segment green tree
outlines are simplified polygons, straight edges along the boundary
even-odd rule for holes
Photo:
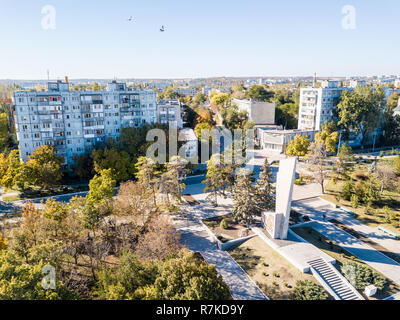
[[[331,122],[324,122],[322,126],[322,130],[315,135],[315,140],[325,145],[326,151],[329,153],[335,153],[339,134],[335,129],[335,124],[332,120]]]
[[[228,286],[224,283],[222,278],[217,272],[214,266],[210,265],[203,261],[197,259],[193,253],[187,250],[182,250],[177,256],[166,260],[161,266],[153,286],[143,289],[144,299],[171,300],[226,300],[231,298],[230,292]]]
[[[149,262],[141,262],[130,250],[122,253],[117,267],[111,269],[109,268],[102,268],[97,275],[97,285],[94,291],[95,297],[102,300],[136,300],[141,298],[143,289],[152,285],[156,279],[157,273],[157,265]]]
[[[333,170],[337,173],[337,177],[340,175],[347,180],[349,172],[355,160],[355,158],[352,152],[352,148],[348,145],[346,143],[339,147],[339,148],[337,157],[335,163],[336,161],[336,165]]]
[[[345,277],[354,285],[356,289],[360,290],[364,290],[366,286],[371,284],[375,285],[378,290],[382,290],[386,283],[386,279],[367,266],[356,262],[349,262],[344,264],[341,268],[341,270]]]
[[[227,188],[233,185],[234,179],[234,175],[235,167],[233,164],[225,163],[224,158],[221,154],[213,154],[210,159],[207,163],[207,168],[206,179],[202,183],[206,183],[205,192],[209,191],[213,192],[208,197],[212,196],[214,205],[217,205],[217,198],[218,194],[225,196],[225,192]]]
[[[309,149],[309,152],[307,156],[307,159],[309,163],[309,167],[313,174],[313,178],[316,183],[320,184],[322,193],[323,195],[325,192],[324,184],[327,174],[327,164],[326,162],[327,158],[327,154],[325,145],[318,141],[312,143]]]
[[[386,104],[384,91],[382,87],[378,87],[375,91],[371,86],[358,86],[353,92],[344,91],[341,97],[341,100],[337,106],[339,119],[338,125],[344,128],[347,133],[346,135],[353,131],[357,134],[361,134],[362,138],[361,143],[363,146],[369,134],[381,124],[382,116],[384,112]]]
[[[95,175],[93,179],[89,183],[89,192],[84,201],[83,205],[79,209],[79,214],[82,221],[85,227],[90,229],[94,231],[98,227],[100,223],[103,219],[106,213],[110,211],[108,207],[108,202],[112,197],[114,193],[116,182],[113,176],[111,169],[102,170],[99,175]]]
[[[181,181],[185,180],[187,172],[186,166],[187,164],[187,160],[182,158],[178,156],[173,156],[167,164],[166,162],[166,171],[162,175],[161,179],[162,181],[162,185],[166,191],[168,196],[170,191],[174,197],[179,200],[181,199],[181,191],[185,189],[185,184]]]
[[[157,206],[157,185],[159,182],[159,178],[156,170],[157,166],[155,162],[151,159],[146,157],[139,157],[135,167],[137,171],[135,175],[138,180],[139,184],[152,191],[154,201],[154,205]]]
[[[254,222],[254,217],[261,214],[260,206],[258,203],[257,195],[257,191],[256,187],[252,185],[251,176],[245,172],[244,172],[237,175],[237,180],[233,187],[232,197],[233,203],[233,209],[232,213],[234,220],[239,223],[249,225]]]
[[[276,106],[275,118],[276,124],[281,125],[286,129],[293,129],[297,128],[298,124],[298,105],[297,105],[293,103],[287,103]]]
[[[352,195],[354,192],[354,183],[351,181],[347,181],[343,186],[341,192],[341,197],[345,200],[349,201],[350,200]]]
[[[291,295],[292,300],[324,300],[328,299],[328,296],[324,289],[320,286],[308,280],[297,280],[296,285],[293,290],[292,297]]]
[[[92,156],[94,163],[94,170],[98,173],[105,169],[111,169],[114,176],[117,181],[127,180],[133,176],[134,172],[134,167],[131,159],[128,153],[124,151],[120,151],[115,147],[107,147],[103,149],[93,150]]]
[[[67,289],[65,285],[58,281],[56,281],[56,289],[44,289],[42,285],[42,281],[44,277],[42,271],[45,264],[41,261],[35,265],[26,264],[23,260],[10,251],[3,251],[0,251],[0,300],[68,300],[77,298],[73,292]]]
[[[309,148],[311,142],[310,141],[307,137],[300,135],[296,135],[294,139],[290,141],[286,149],[286,154],[289,156],[297,156],[295,157],[305,156],[308,152],[308,146]]]
[[[229,94],[225,93],[221,93],[213,95],[210,101],[210,103],[214,104],[220,107],[222,107],[226,105],[229,101]]]
[[[393,160],[392,165],[397,175],[400,176],[400,156],[397,157]]]
[[[88,180],[93,177],[95,173],[94,170],[94,164],[91,155],[87,154],[81,154],[83,155],[78,155],[74,156],[73,161],[73,170],[78,177],[82,180]]]
[[[0,154],[0,184],[6,188],[12,188],[15,186],[24,190],[25,183],[26,179],[26,172],[24,162],[20,161],[19,154],[19,150],[12,150],[7,157],[3,154]]]
[[[8,118],[6,113],[0,113],[0,152],[3,152],[9,148],[12,144],[12,137],[9,132],[10,132],[8,124]]]
[[[221,109],[221,114],[223,121],[223,125],[228,128],[232,131],[235,129],[241,129],[245,127],[247,122],[248,122],[248,115],[247,111],[243,110],[244,111],[240,111],[236,105],[230,104]]]
[[[253,100],[260,101],[265,101],[265,102],[269,101],[273,98],[274,94],[273,92],[270,92],[266,90],[264,86],[260,85],[252,85],[246,92],[246,97]]]
[[[61,165],[63,164],[64,160],[63,158],[56,155],[54,147],[49,145],[45,145],[39,147],[35,149],[32,155],[30,155],[28,160],[26,163],[26,169],[27,179],[29,183],[35,186],[38,186],[44,189],[50,189],[59,183],[62,177]]]
[[[258,205],[262,211],[268,211],[274,208],[275,201],[273,195],[275,193],[275,189],[273,186],[273,175],[267,157],[263,164],[256,186],[256,190]]]

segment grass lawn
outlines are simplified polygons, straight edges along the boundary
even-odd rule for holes
[[[261,239],[257,236],[247,241],[238,247],[229,252],[235,260],[249,275],[265,293],[270,299],[277,300],[290,300],[290,296],[292,292],[297,280],[309,280],[319,285],[316,279],[310,274],[304,274],[278,253],[271,248]]]
[[[356,219],[363,223],[372,227],[382,226],[400,235],[400,193],[394,192],[384,191],[382,197],[381,201],[373,205],[371,209],[372,212],[366,212],[366,208],[364,204],[360,204],[359,208],[352,208],[351,202],[343,199],[337,200],[337,196],[339,195],[345,181],[339,180],[335,184],[329,181],[325,188],[326,194],[321,197],[336,204],[344,207],[356,213]],[[395,214],[398,217],[389,224],[385,219],[385,214],[382,208],[387,205],[390,209],[390,212]]]
[[[293,231],[303,238],[323,251],[337,260],[335,267],[340,271],[341,266],[345,263],[354,261],[366,265],[363,261],[356,258],[350,253],[341,247],[318,232],[311,228],[307,227],[300,227],[298,228],[292,228]],[[400,291],[400,286],[388,279],[382,275],[382,277],[386,278],[387,282],[383,290],[378,290],[376,295],[373,297],[367,298],[371,300],[382,299],[392,295]],[[373,269],[375,272],[379,273],[379,272]]]

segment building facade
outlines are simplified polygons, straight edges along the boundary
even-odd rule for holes
[[[249,120],[254,122],[257,125],[267,125],[275,123],[275,103],[264,102],[244,99],[232,99],[232,103],[236,105],[240,111],[247,111]]]
[[[339,101],[340,96],[344,90],[349,90],[349,88],[338,87],[338,81],[323,81],[320,88],[301,88],[300,91],[299,117],[298,124],[298,129],[303,130],[321,130],[322,125],[325,121],[329,122],[333,120],[333,111],[336,107]]]
[[[64,157],[66,164],[71,164],[75,155],[79,155],[91,151],[95,145],[103,143],[109,138],[118,138],[123,127],[139,127],[146,123],[155,123],[157,119],[157,102],[155,90],[127,90],[125,83],[110,82],[106,91],[70,91],[68,82],[48,82],[48,91],[18,91],[14,93],[15,121],[21,159],[26,161],[36,148],[43,145],[54,145],[59,155]]]
[[[182,111],[182,106],[181,104],[178,100],[174,99],[163,99],[158,102],[157,107],[157,121],[162,124],[168,124],[171,122],[175,122],[176,120],[176,125],[179,130],[183,127],[182,114],[181,109]]]
[[[262,149],[270,152],[279,153],[285,153],[288,145],[295,137],[297,135],[305,136],[313,143],[315,139],[315,134],[319,131],[311,130],[291,130],[273,129],[270,127],[261,126],[256,128],[256,135],[257,143]]]

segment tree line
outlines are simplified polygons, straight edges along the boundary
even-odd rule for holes
[[[174,230],[170,208],[180,202],[178,193],[183,187],[180,177],[183,177],[184,163],[177,157],[166,165],[166,172],[159,172],[150,158],[140,158],[136,166],[136,181],[123,182],[114,198],[116,180],[111,169],[103,170],[90,181],[88,194],[84,197],[74,197],[67,204],[51,199],[46,200],[41,210],[32,203],[27,203],[22,211],[22,218],[18,224],[0,223],[0,299],[182,299],[230,299],[230,291],[213,266],[207,264],[198,256],[182,247],[179,234]],[[44,289],[42,283],[44,266],[54,267],[54,288]]]

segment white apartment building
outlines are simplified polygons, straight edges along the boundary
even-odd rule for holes
[[[180,102],[178,100],[174,99],[163,99],[158,102],[157,107],[157,121],[162,124],[168,124],[172,121],[176,121],[177,128],[180,129],[183,127],[182,112],[182,106]]]
[[[339,101],[339,98],[344,90],[352,90],[348,88],[343,88],[338,86],[338,81],[323,81],[320,88],[301,88],[300,91],[299,116],[298,125],[298,129],[309,131],[320,130],[324,122],[333,120],[333,111],[336,107]]]
[[[236,105],[240,111],[247,111],[249,120],[253,121],[257,125],[275,124],[275,103],[273,103],[244,99],[232,99],[232,103]]]
[[[56,82],[48,82],[48,91],[18,91],[14,93],[15,117],[16,128],[19,145],[21,159],[26,161],[36,148],[42,145],[55,145],[58,154],[64,157],[66,165],[73,163],[73,156],[89,152],[95,145],[104,143],[107,138],[118,138],[123,127],[138,127],[146,123],[155,123],[157,119],[157,102],[155,90],[127,90],[125,83],[110,82],[106,91],[69,91],[69,83],[58,81]]]

